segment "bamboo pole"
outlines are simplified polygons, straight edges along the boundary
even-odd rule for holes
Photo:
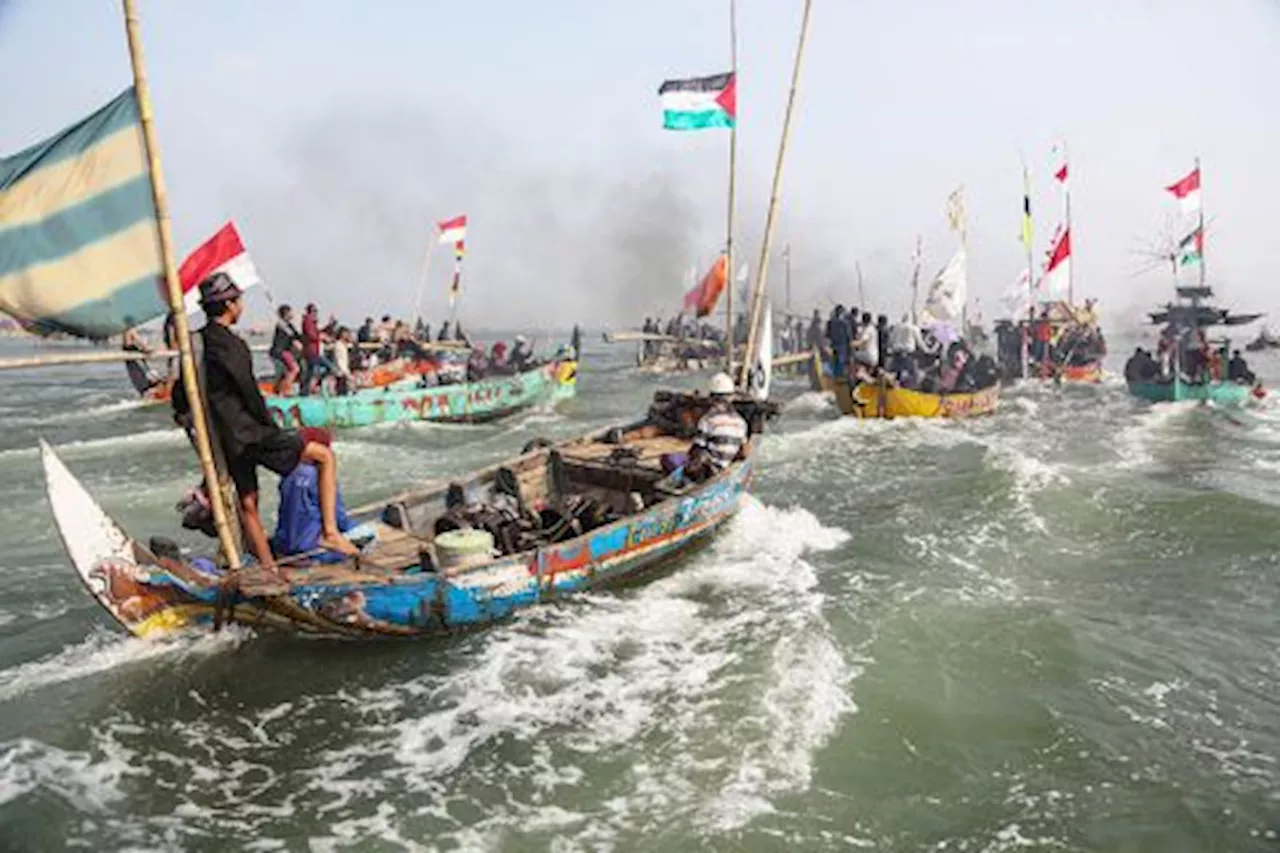
[[[1022,334],[1021,359],[1022,379],[1030,379],[1030,336],[1035,313],[1034,289],[1035,285],[1033,245],[1033,240],[1027,230],[1028,226],[1025,220],[1023,224],[1024,247],[1026,252],[1027,268],[1028,313],[1027,323]],[[1028,168],[1024,156],[1022,162],[1024,193],[1024,216],[1029,217],[1030,181]]]
[[[434,252],[434,248],[438,241],[437,235],[433,233],[429,240],[423,263],[418,285],[418,292],[415,300],[414,315],[415,322],[421,318],[422,306],[424,301],[430,263]]]
[[[158,148],[153,123],[153,114],[143,57],[135,0],[122,0],[126,31],[144,144],[148,160],[153,195],[159,227],[159,247],[164,270],[169,304],[173,313],[180,354],[180,371],[194,423],[194,438],[200,464],[211,499],[210,503],[218,538],[230,568],[237,569],[241,566],[239,550],[231,528],[226,506],[220,493],[220,482],[213,455],[208,423],[191,350],[189,326],[173,251],[170,219]]]
[[[1070,182],[1070,171],[1067,144],[1063,140],[1063,163],[1067,171],[1063,187],[1064,193],[1064,216],[1067,233],[1070,234],[1072,226]],[[1075,262],[1074,254],[1075,241],[1073,236],[1072,255],[1068,264],[1068,304],[1075,307],[1074,296]]]
[[[739,377],[739,386],[744,390],[748,387],[749,377],[755,353],[756,341],[767,280],[768,262],[776,221],[776,212],[786,151],[809,26],[812,0],[805,0],[800,32],[797,44],[791,84],[788,97],[768,208],[755,289],[752,295],[747,344]]]
[[[1195,161],[1195,171],[1199,177],[1200,187],[1198,225],[1199,241],[1193,241],[1193,246],[1200,250],[1198,263],[1199,269],[1199,287],[1204,288],[1206,279],[1206,263],[1204,247],[1207,241],[1204,231],[1205,223],[1204,213],[1203,178],[1201,171],[1200,157],[1196,156]]]
[[[730,131],[729,146],[726,250],[726,339],[725,344],[726,356],[726,372],[732,375],[735,344],[735,320],[733,306],[733,296],[736,285],[733,244],[735,221],[736,161],[736,145],[737,111],[735,106],[735,113]],[[729,0],[729,25],[731,69],[733,83],[736,92],[737,75],[736,0]]]

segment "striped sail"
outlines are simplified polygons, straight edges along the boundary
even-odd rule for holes
[[[54,136],[0,161],[0,307],[30,330],[43,334],[58,332],[99,340],[165,314],[158,226],[135,93],[131,87],[96,112]]]

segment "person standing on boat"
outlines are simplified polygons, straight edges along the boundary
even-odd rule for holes
[[[354,385],[351,360],[352,338],[350,330],[344,326],[339,328],[332,347],[335,379],[335,393],[340,396],[344,396],[350,393]]]
[[[827,325],[827,336],[832,350],[833,372],[836,377],[843,377],[847,375],[850,351],[850,346],[852,338],[849,324],[845,315],[845,308],[841,303],[835,306]]]
[[[255,380],[252,354],[244,340],[232,328],[243,314],[242,292],[226,273],[216,273],[199,286],[201,306],[209,320],[200,332],[205,387],[214,433],[221,446],[231,479],[237,491],[240,521],[247,545],[263,567],[274,568],[275,560],[259,514],[257,467],[265,467],[284,478],[302,463],[315,464],[319,478],[322,531],[319,546],[348,556],[359,552],[339,531],[336,515],[337,493],[337,463],[326,430],[285,431],[275,424]],[[191,420],[183,383],[176,384],[173,397],[174,414],[185,427]]]
[[[324,375],[332,371],[326,369],[321,350],[322,337],[318,321],[318,308],[313,302],[305,307],[302,323],[302,339],[303,363],[302,380],[300,392],[301,396],[308,396]]]
[[[278,307],[278,316],[269,355],[276,368],[276,376],[274,393],[279,396],[287,396],[292,392],[293,384],[298,378],[301,372],[298,360],[302,349],[302,338],[293,322],[293,312],[289,305],[285,304]]]
[[[874,370],[879,364],[879,336],[877,328],[872,322],[871,313],[863,312],[851,345],[854,366],[868,370]]]

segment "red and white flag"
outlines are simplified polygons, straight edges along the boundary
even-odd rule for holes
[[[1065,188],[1068,186],[1069,176],[1068,164],[1065,147],[1061,146],[1055,146],[1054,151],[1054,163],[1055,161],[1054,175],[1055,179]]]
[[[1194,212],[1200,210],[1201,194],[1201,175],[1199,165],[1185,177],[1171,185],[1167,186],[1166,190],[1171,193],[1181,202],[1182,208],[1185,212]]]
[[[214,273],[223,272],[243,291],[263,283],[233,223],[229,221],[211,237],[192,252],[183,262],[179,270],[179,277],[184,295],[184,303],[187,313],[193,313],[199,310],[199,284]]]
[[[465,241],[467,222],[467,215],[462,215],[436,224],[439,232],[439,242],[443,244],[451,243],[456,244]]]
[[[1062,298],[1068,293],[1069,273],[1071,255],[1070,228],[1060,228],[1049,250],[1044,274],[1039,284],[1039,288],[1044,295],[1050,298]]]

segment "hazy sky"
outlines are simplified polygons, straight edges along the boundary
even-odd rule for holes
[[[473,0],[469,3],[301,0],[141,1],[144,36],[180,253],[233,217],[275,293],[292,302],[315,300],[347,317],[410,310],[431,222],[465,211],[472,219],[461,311],[475,325],[625,324],[641,313],[673,313],[690,263],[711,258],[723,236],[727,133],[664,133],[655,88],[664,78],[722,71],[728,64],[727,0]],[[970,288],[988,315],[1025,262],[1018,242],[1022,151],[1031,165],[1039,243],[1047,239],[1060,204],[1049,177],[1050,147],[1064,137],[1071,147],[1077,284],[1119,326],[1168,292],[1168,269],[1152,267],[1142,254],[1170,229],[1176,205],[1162,189],[1202,158],[1210,231],[1207,268],[1221,295],[1239,307],[1280,312],[1280,254],[1273,249],[1280,182],[1280,3],[1269,0],[814,0],[813,26],[785,179],[778,240],[794,247],[794,302],[805,307],[856,301],[855,260],[864,268],[869,302],[883,310],[902,310],[915,234],[923,233],[929,271],[943,265],[953,246],[943,215],[946,194],[963,181],[970,208]],[[129,84],[129,68],[119,6],[109,0],[0,0],[0,151],[10,153],[83,116]],[[801,6],[798,0],[740,0],[740,243],[756,258]],[[427,314],[440,320],[451,257],[440,251],[433,262]]]

